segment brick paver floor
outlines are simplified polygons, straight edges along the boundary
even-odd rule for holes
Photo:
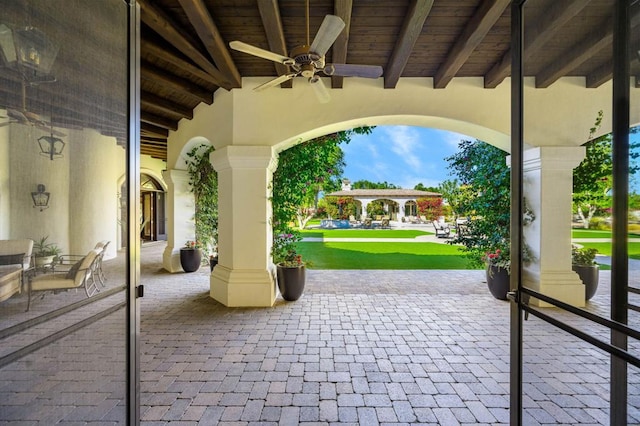
[[[509,420],[509,303],[494,299],[487,290],[483,271],[329,271],[309,270],[304,296],[294,303],[278,299],[273,308],[227,308],[210,298],[207,268],[191,274],[168,274],[158,271],[145,274],[146,292],[142,305],[142,419],[146,426],[180,421],[184,424],[254,425],[319,424],[507,424]],[[532,317],[525,324],[524,420],[526,425],[549,424],[608,424],[609,362],[606,354]],[[640,423],[640,374],[629,367],[629,424]],[[589,305],[591,310],[607,314],[609,273],[603,270],[599,292]],[[551,308],[544,311],[580,326],[585,324]],[[586,327],[606,340],[606,331]]]
[[[226,425],[349,424],[508,424],[509,396],[509,303],[491,298],[481,271],[308,271],[306,293],[296,302],[277,301],[272,308],[227,308],[209,298],[209,278],[206,266],[194,273],[168,274],[161,269],[162,243],[142,247],[142,280],[147,290],[141,302],[141,413],[143,425],[178,424]],[[0,369],[0,424],[113,424],[124,419],[123,400],[125,386],[124,309]],[[609,424],[609,356],[533,317],[525,323],[524,424]],[[57,304],[85,296],[71,292],[39,298],[29,314],[24,312],[24,295],[3,303],[3,324],[10,325],[54,308]],[[629,424],[640,424],[640,375],[634,367],[628,367]],[[604,315],[608,313],[610,273],[602,270],[600,288],[588,308]],[[607,340],[609,333],[551,308],[544,311]],[[119,259],[106,262],[109,286],[118,286],[117,277],[123,275],[123,262]],[[11,336],[11,346],[19,346],[21,336]],[[8,341],[1,341],[1,349],[10,352]],[[632,353],[640,353],[637,343],[631,344]],[[637,315],[630,322],[638,324]]]

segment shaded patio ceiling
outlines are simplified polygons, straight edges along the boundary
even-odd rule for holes
[[[243,77],[275,77],[287,71],[285,66],[230,49],[229,41],[238,40],[285,55],[306,40],[305,3],[300,0],[139,0],[141,14],[141,153],[165,160],[168,131],[177,129],[180,119],[192,119],[194,108],[201,103],[212,104],[214,92],[219,89],[230,90],[241,87]],[[312,39],[326,14],[336,14],[344,20],[347,26],[327,54],[327,62],[375,65],[383,67],[384,88],[393,91],[401,77],[432,77],[434,90],[445,88],[454,77],[482,77],[486,88],[494,88],[510,75],[510,9],[508,0],[310,0],[310,31]],[[611,79],[612,0],[531,0],[527,17],[525,73],[535,78],[537,88],[548,87],[563,76],[582,76],[586,88],[597,87]],[[73,118],[63,110],[51,112],[54,126],[91,127],[125,141],[126,133],[116,122],[123,109],[117,100],[100,108],[98,115],[82,101],[64,96],[70,85],[76,86],[78,82],[64,81],[64,69],[78,63],[77,57],[85,53],[81,47],[72,53],[59,55],[52,72],[58,76],[57,84],[46,87],[58,101],[73,106]],[[9,73],[0,73],[0,106],[15,106],[20,100],[19,85]],[[6,0],[6,16],[24,16],[24,1]],[[329,90],[348,90],[348,78],[332,76]],[[51,108],[44,103],[32,102],[34,112],[48,114]],[[110,95],[107,89],[89,91],[97,97]],[[287,90],[293,85],[289,82],[268,90]],[[631,73],[640,73],[640,64],[634,59]],[[639,20],[636,13],[631,25],[637,27]],[[638,46],[636,30],[632,45]],[[97,62],[107,61],[92,54]]]

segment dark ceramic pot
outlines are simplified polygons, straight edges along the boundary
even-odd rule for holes
[[[501,300],[507,300],[507,294],[510,289],[510,276],[508,270],[494,265],[489,265],[486,271],[486,278],[489,290],[494,297]]]
[[[280,292],[284,300],[289,301],[295,301],[299,299],[303,293],[305,285],[305,269],[304,265],[296,267],[288,267],[277,265],[277,281]]]
[[[200,249],[194,249],[182,248],[180,251],[180,260],[182,268],[186,272],[192,272],[196,271],[200,268],[202,259],[202,253]]]
[[[599,266],[597,265],[588,266],[572,265],[572,270],[576,272],[585,286],[585,300],[590,300],[594,296],[596,292],[598,287],[599,277]]]
[[[212,273],[214,268],[218,263],[218,257],[209,257],[210,272],[211,271]]]

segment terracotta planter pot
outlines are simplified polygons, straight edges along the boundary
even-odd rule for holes
[[[599,266],[597,265],[588,266],[572,265],[572,270],[576,272],[585,286],[585,300],[590,300],[594,296],[597,291],[599,280]]]
[[[501,300],[507,300],[507,294],[510,289],[510,276],[507,269],[506,269],[492,265],[488,265],[486,272],[486,278],[489,290],[494,297]]]
[[[202,253],[200,249],[194,249],[182,248],[180,251],[180,260],[182,268],[186,272],[192,272],[196,271],[200,268],[202,259]]]
[[[289,301],[294,301],[299,299],[304,291],[305,283],[305,269],[304,265],[296,267],[288,267],[277,265],[277,281],[280,292],[284,300]]]

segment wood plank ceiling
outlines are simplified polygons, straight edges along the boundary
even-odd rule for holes
[[[201,103],[212,104],[215,90],[230,90],[241,87],[243,76],[279,76],[288,71],[285,66],[229,49],[229,41],[238,40],[284,55],[306,40],[305,1],[299,0],[138,0],[141,12],[141,153],[165,160],[168,131],[177,129],[179,120],[192,118],[194,108]],[[486,88],[496,88],[510,73],[510,8],[507,0],[310,0],[310,30],[312,39],[326,14],[335,14],[342,18],[347,26],[327,54],[327,60],[336,63],[377,65],[383,68],[384,88],[393,90],[401,77],[432,77],[434,90],[445,88],[454,77],[482,77]],[[529,0],[527,16],[525,74],[535,77],[536,87],[548,87],[563,76],[584,76],[585,87],[598,87],[611,78],[611,54],[612,32],[611,0]],[[87,125],[107,134],[121,136],[117,130],[109,127],[109,111],[101,111],[102,123],[95,124],[95,114],[85,117]],[[344,77],[332,76],[329,90],[339,90],[347,85]],[[292,86],[289,81],[269,90],[286,90]],[[636,14],[632,22],[637,38],[639,20]],[[632,64],[632,72],[640,73],[640,67],[636,59]],[[57,124],[66,124],[61,116]],[[639,46],[638,40],[633,40],[633,46]]]

